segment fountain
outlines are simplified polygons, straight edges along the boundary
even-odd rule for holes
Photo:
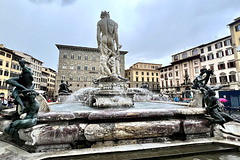
[[[30,109],[25,116],[31,115],[28,119],[31,123],[19,120],[23,124],[19,125],[12,119],[12,115],[16,113],[15,110],[11,111],[5,110],[1,112],[0,131],[5,133],[0,134],[0,139],[8,143],[13,143],[30,152],[36,153],[31,155],[27,154],[23,156],[30,156],[23,159],[34,157],[34,159],[64,159],[68,158],[73,159],[81,155],[99,153],[97,154],[110,153],[103,147],[112,147],[112,152],[117,153],[126,151],[131,155],[130,151],[136,150],[144,159],[150,156],[149,150],[156,148],[160,150],[165,147],[174,149],[174,153],[166,149],[166,156],[174,155],[178,156],[181,153],[174,147],[179,146],[181,147],[192,146],[199,149],[199,153],[210,151],[233,149],[233,147],[214,147],[212,146],[213,140],[209,139],[213,134],[213,128],[214,124],[207,125],[209,121],[206,117],[206,110],[203,108],[197,108],[179,105],[180,103],[164,106],[164,103],[136,102],[134,105],[134,100],[140,100],[144,94],[142,89],[127,89],[128,81],[120,76],[118,55],[121,47],[118,42],[117,27],[117,23],[110,19],[108,11],[101,12],[101,19],[98,23],[97,38],[101,56],[100,64],[101,76],[97,79],[93,81],[95,87],[82,89],[74,93],[69,92],[66,85],[63,84],[59,93],[61,102],[69,102],[76,101],[79,103],[69,103],[50,106],[51,112],[44,102],[45,102],[41,97],[37,96],[37,100],[41,101],[38,114],[35,109],[34,115],[30,114],[31,108],[36,109],[39,105],[35,99],[30,100],[36,104],[28,106]],[[136,148],[116,148],[113,147],[125,145],[133,146]],[[9,131],[14,124],[14,137]],[[212,149],[206,149],[200,145],[210,145]],[[85,150],[80,148],[98,148],[98,150]],[[189,149],[184,153],[194,154]],[[199,87],[203,81],[201,80],[197,83]],[[30,95],[34,95],[35,92],[31,90]],[[26,105],[28,100],[23,101]],[[149,151],[147,155],[144,151]],[[45,152],[43,155],[39,152]],[[125,157],[126,160],[131,157]],[[22,117],[21,111],[19,116]],[[204,140],[201,138],[209,138]],[[200,87],[195,88],[200,90]],[[22,87],[23,90],[27,89]],[[231,128],[229,124],[228,128]]]

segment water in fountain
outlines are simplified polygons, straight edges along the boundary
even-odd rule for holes
[[[98,88],[88,87],[86,88],[82,88],[76,91],[72,94],[68,96],[68,98],[62,103],[66,103],[81,102],[85,102],[89,96],[89,94],[93,91],[100,89]]]
[[[157,94],[157,95],[147,89],[141,88],[128,88],[128,90],[126,91],[135,93],[134,97],[134,101],[136,102],[141,101],[149,101],[153,100],[164,101],[170,101],[170,99],[167,95],[161,94]]]

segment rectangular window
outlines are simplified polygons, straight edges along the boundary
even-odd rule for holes
[[[224,56],[223,53],[223,51],[219,51],[221,52],[217,52],[216,55],[217,58],[220,58]]]
[[[222,42],[217,43],[215,44],[215,48],[218,49],[222,47]]]
[[[156,76],[158,76],[158,73],[156,73]]]
[[[217,81],[216,77],[212,77],[211,79],[210,77],[210,84],[216,84],[217,82]]]
[[[213,54],[209,54],[208,56],[208,60],[210,60],[214,59],[214,55]]]
[[[144,77],[142,77],[142,82],[144,82]]]
[[[138,77],[136,77],[136,81],[138,82]]]
[[[92,70],[95,70],[95,66],[92,66]]]
[[[225,69],[225,65],[226,64],[222,63],[218,65],[218,70],[222,70]]]
[[[240,24],[239,24],[235,26],[235,30],[236,32],[240,31]]]
[[[212,51],[211,46],[206,47],[208,48],[208,51]]]
[[[138,71],[136,71],[136,75],[138,75]]]
[[[144,75],[144,72],[142,72],[142,75]]]
[[[227,39],[229,40],[224,41],[224,46],[230,46],[231,44],[231,39]]]
[[[78,59],[81,60],[81,55],[78,55]]]
[[[226,50],[225,49],[226,57],[228,55],[232,55],[233,53],[233,49],[231,48]]]
[[[206,61],[206,57],[205,56],[201,56],[200,59],[201,63],[202,62]]]
[[[202,48],[201,51],[201,53],[204,53],[204,48]]]
[[[9,62],[6,62],[6,67],[9,67]]]
[[[154,78],[152,78],[152,82],[154,82]]]
[[[149,76],[149,72],[147,72],[147,76]]]
[[[6,70],[5,72],[4,70],[4,76],[8,76],[9,74],[10,73]]]
[[[231,61],[233,62],[228,62],[227,64],[228,68],[235,68],[236,66],[235,61]]]
[[[11,58],[11,55],[9,54],[6,55],[8,56],[6,57]]]
[[[96,61],[96,56],[94,54],[92,57],[93,62],[94,61]]]
[[[84,66],[84,70],[87,70],[89,68],[86,66]]]

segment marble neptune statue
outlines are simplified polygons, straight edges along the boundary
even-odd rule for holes
[[[97,26],[97,39],[98,47],[100,51],[101,54],[100,59],[100,71],[101,77],[114,76],[120,76],[119,58],[120,54],[119,55],[119,50],[121,47],[121,45],[119,45],[118,36],[118,24],[110,18],[110,14],[106,11],[102,11],[100,17],[102,19],[98,21]]]

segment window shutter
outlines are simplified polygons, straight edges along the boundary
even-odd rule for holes
[[[236,62],[234,60],[233,65],[235,68],[236,66]]]
[[[228,50],[225,50],[226,57],[228,54]]]
[[[207,57],[208,61],[209,59],[209,54]]]
[[[234,54],[234,50],[232,48],[232,54]]]
[[[218,59],[219,57],[219,53],[217,51],[216,55]]]
[[[224,41],[224,46],[228,45],[227,44],[226,41],[228,40]]]
[[[230,45],[232,45],[232,39],[230,39]]]
[[[230,67],[230,63],[228,61],[227,66],[229,69]]]
[[[217,49],[217,44],[215,44],[215,49]]]
[[[223,64],[223,69],[225,69],[225,64]]]
[[[220,42],[220,46],[222,47],[222,42]]]
[[[204,61],[206,61],[206,57],[204,55]]]
[[[220,65],[218,65],[218,70],[220,70]]]
[[[224,55],[224,51],[220,51],[222,52],[222,58]]]

